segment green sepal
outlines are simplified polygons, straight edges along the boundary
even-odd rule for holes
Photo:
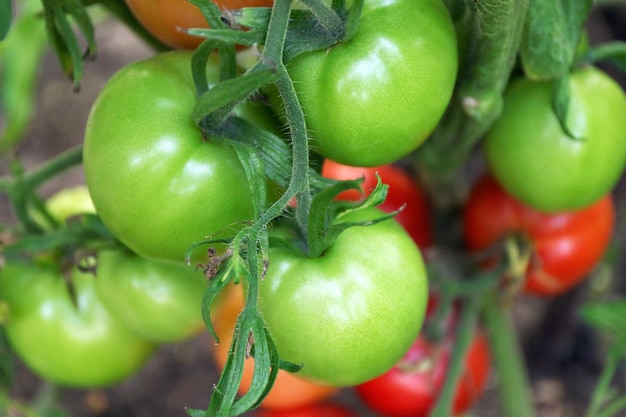
[[[526,76],[531,79],[546,80],[561,77],[569,71],[574,61],[578,45],[593,2],[592,0],[553,0],[549,1],[541,0],[530,0],[520,51],[521,59]]]
[[[316,50],[325,49],[341,41],[346,39],[346,16],[358,17],[360,9],[354,8],[355,13],[351,15],[345,10],[334,10],[327,7],[319,11],[334,17],[342,24],[334,26],[329,32],[328,27],[320,23],[320,17],[311,10],[307,9],[291,9],[290,19],[283,52],[283,57],[286,63],[298,55]],[[255,33],[266,34],[271,14],[271,8],[243,8],[239,11],[235,11],[232,16],[237,25],[252,28]],[[257,38],[258,43],[264,43],[264,37]],[[353,31],[356,31],[356,19],[353,25]]]
[[[213,28],[225,28],[226,26],[221,17],[222,13],[219,7],[213,1],[195,0],[188,0],[193,4],[198,7],[207,21],[209,25]]]
[[[234,29],[222,29],[200,28],[191,28],[184,31],[186,33],[195,36],[201,37],[212,40],[231,45],[240,45],[251,46],[255,44],[260,44],[264,43],[266,33],[259,30],[242,31]]]
[[[626,315],[626,300],[621,299],[614,301],[605,301],[589,303],[582,306],[579,312],[582,319],[588,324],[604,335],[611,338],[612,342],[622,351],[622,355],[626,358],[626,321],[623,320]]]
[[[378,176],[378,182],[371,194],[362,201],[358,202],[335,200],[341,192],[352,189],[356,189],[362,192],[361,185],[363,179],[342,181],[338,181],[333,185],[315,194],[311,203],[307,231],[308,255],[314,257],[321,255],[343,231],[352,226],[373,224],[395,216],[396,212],[382,216],[374,221],[360,222],[344,222],[340,221],[341,216],[357,210],[376,206],[385,201],[388,186],[382,183]]]
[[[581,140],[585,139],[577,136],[569,127],[567,121],[570,99],[570,89],[569,76],[567,73],[552,80],[552,108],[559,122],[561,128],[568,137],[574,140]]]
[[[4,40],[11,26],[12,18],[13,14],[12,5],[12,0],[0,0],[0,41]]]

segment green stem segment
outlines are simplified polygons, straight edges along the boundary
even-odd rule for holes
[[[504,90],[507,84],[517,56],[529,0],[484,0],[468,2],[460,25],[462,32],[458,38],[467,40],[461,47],[459,82],[447,112],[430,139],[420,148],[416,154],[426,185],[435,191],[448,190],[455,194],[454,186],[460,169],[468,159],[472,150],[501,112]],[[434,194],[435,203],[445,208],[454,202],[455,196]]]
[[[509,316],[503,307],[499,298],[494,294],[486,304],[484,311],[485,322],[490,340],[491,351],[496,366],[501,395],[504,417],[535,417],[536,415],[533,405],[534,404],[528,377],[516,331]]]
[[[456,329],[455,341],[451,360],[448,369],[444,385],[435,405],[428,417],[448,417],[453,415],[453,405],[459,381],[465,369],[466,355],[469,348],[473,340],[481,306],[481,297],[475,296],[470,296],[464,302],[461,318]]]
[[[602,373],[592,395],[591,400],[584,417],[610,417],[626,406],[626,398],[622,397],[613,403],[607,406],[603,412],[603,407],[608,396],[612,381],[619,365],[622,354],[622,350],[616,346],[612,346],[608,351],[607,360]]]
[[[67,151],[49,160],[43,165],[38,168],[11,181],[4,181],[0,184],[0,188],[5,189],[9,197],[15,214],[20,225],[25,232],[37,232],[41,228],[30,217],[28,211],[28,206],[29,198],[36,189],[51,178],[72,167],[78,165],[82,162],[82,147],[78,146]]]

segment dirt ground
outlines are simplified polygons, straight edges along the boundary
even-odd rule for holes
[[[521,299],[515,310],[515,317],[520,328],[530,370],[538,409],[541,417],[579,417],[601,368],[602,360],[599,342],[592,332],[578,321],[573,312],[589,287],[584,286],[556,301]],[[185,407],[204,408],[218,376],[211,361],[210,354],[212,342],[206,333],[184,343],[164,346],[138,375],[114,388],[90,391],[72,390],[61,393],[62,404],[72,417],[183,417]],[[97,61],[87,64],[85,77],[80,94],[73,93],[71,84],[60,72],[51,53],[46,59],[42,71],[37,119],[22,146],[19,155],[27,167],[33,167],[50,156],[81,142],[86,119],[86,113],[98,92],[111,74],[127,63],[151,55],[152,51],[116,22],[106,21],[99,25],[97,31],[99,50]],[[615,38],[625,39],[626,21],[626,6],[617,6],[605,11],[594,11],[590,24],[592,42]],[[30,399],[41,387],[41,382],[19,363],[13,396]],[[471,416],[498,417],[497,379],[491,378],[488,389]],[[83,182],[82,173],[78,167],[46,184],[41,190],[44,196],[65,186]],[[373,416],[359,404],[352,390],[346,388],[331,400],[350,406],[358,416]],[[622,183],[618,192],[622,207],[625,207],[626,186]],[[6,210],[0,210],[1,221],[6,221]],[[621,277],[626,269],[621,265]],[[620,285],[626,291],[626,282]]]

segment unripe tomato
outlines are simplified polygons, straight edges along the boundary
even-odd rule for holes
[[[57,267],[8,263],[0,272],[0,300],[8,303],[9,317],[5,329],[10,344],[18,356],[36,373],[42,377],[59,384],[72,387],[99,387],[115,384],[131,376],[140,370],[155,350],[155,345],[129,328],[126,324],[116,319],[105,307],[98,296],[93,275],[74,269],[71,275],[71,281],[75,294],[75,303],[68,289],[67,281]]]
[[[357,31],[352,38],[325,49],[299,55],[286,64],[305,115],[307,127],[310,132],[312,149],[325,157],[344,164],[358,166],[376,166],[391,163],[410,153],[421,144],[437,125],[450,99],[456,79],[458,62],[455,30],[447,9],[441,0],[365,0]]]
[[[601,70],[591,67],[587,67],[571,73],[569,81],[570,97],[567,120],[567,125],[576,138],[569,138],[561,127],[552,108],[552,83],[517,79],[512,82],[505,95],[503,112],[486,136],[484,144],[487,159],[494,176],[507,191],[526,204],[541,211],[557,212],[580,209],[590,205],[609,193],[622,175],[626,162],[626,97],[620,86]]]
[[[304,365],[298,374],[310,380],[336,386],[349,386],[364,382],[383,373],[392,367],[408,349],[421,329],[428,296],[426,273],[419,249],[403,228],[393,218],[367,226],[353,226],[342,232],[325,252],[318,257],[310,257],[302,253],[280,248],[270,248],[268,272],[259,285],[259,306],[280,356],[285,360]],[[383,215],[380,210],[370,209],[357,211],[341,217],[343,221],[364,222]]]

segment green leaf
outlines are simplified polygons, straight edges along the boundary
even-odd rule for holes
[[[11,25],[13,11],[12,10],[12,0],[0,0],[0,41],[4,40],[8,32]]]
[[[192,114],[192,117],[196,124],[201,125],[210,131],[215,128],[228,116],[238,102],[246,99],[253,93],[263,86],[274,80],[276,75],[272,68],[262,70],[252,73],[248,73],[240,77],[220,82],[201,95],[197,101]]]
[[[569,74],[565,73],[565,74],[553,80],[552,93],[552,108],[559,122],[561,128],[567,136],[574,140],[583,140],[584,138],[577,137],[575,133],[571,131],[567,123],[567,119],[570,100],[570,91]]]
[[[622,72],[626,75],[626,42],[620,41],[615,41],[596,46],[590,49],[588,55],[588,59],[593,63],[603,61],[609,62],[610,64],[614,65]]]
[[[27,131],[34,113],[36,85],[40,69],[40,65],[47,42],[44,22],[39,15],[40,9],[32,10],[28,9],[16,17],[11,31],[3,41],[0,56],[0,110],[4,117],[4,127],[0,133],[0,153],[5,153],[13,149]]]
[[[580,310],[581,319],[601,333],[612,339],[622,350],[625,357],[626,355],[626,320],[623,319],[626,317],[626,300],[619,300],[615,301],[606,301],[591,303],[582,306]]]
[[[82,3],[78,0],[42,0],[48,33],[50,42],[65,73],[73,80],[74,88],[78,91],[83,75],[83,55],[79,42],[69,18],[73,19],[87,43],[86,58],[95,55],[96,47],[93,24]]]
[[[2,325],[2,316],[8,314],[8,311],[0,311],[0,388],[9,388],[12,384],[14,373],[14,369],[13,358],[4,327]],[[4,310],[2,302],[0,302],[0,310]]]
[[[523,67],[528,78],[544,80],[557,78],[562,76],[568,72],[573,63],[583,28],[593,2],[592,0],[530,0],[520,51]]]

